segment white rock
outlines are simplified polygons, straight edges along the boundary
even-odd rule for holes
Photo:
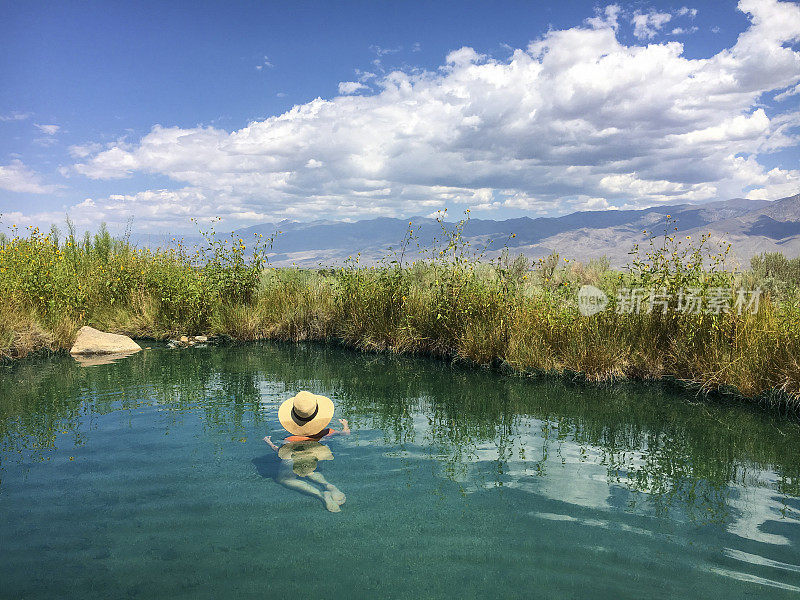
[[[103,332],[88,326],[84,326],[79,330],[74,344],[70,352],[72,354],[80,354],[82,355],[91,354],[132,353],[141,350],[141,347],[128,336]]]

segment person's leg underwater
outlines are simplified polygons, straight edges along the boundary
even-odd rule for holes
[[[307,475],[307,478],[319,484],[325,488],[325,491],[330,492],[332,498],[339,504],[343,504],[346,500],[345,494],[334,485],[327,481],[323,475],[315,471]]]
[[[340,512],[339,503],[333,497],[332,493],[327,490],[323,492],[312,484],[297,477],[292,474],[283,473],[278,478],[278,483],[288,488],[320,499],[325,505],[326,509],[332,512]]]

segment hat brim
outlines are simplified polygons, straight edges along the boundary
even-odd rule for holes
[[[294,435],[305,436],[311,437],[321,432],[328,424],[333,417],[334,407],[332,400],[324,396],[314,394],[317,404],[317,412],[313,419],[307,421],[303,421],[296,418],[292,409],[293,408],[294,396],[281,404],[278,410],[278,417],[281,424],[287,431]]]

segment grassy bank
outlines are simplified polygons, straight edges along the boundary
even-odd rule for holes
[[[775,255],[759,256],[745,272],[726,270],[726,249],[710,249],[707,240],[676,239],[671,227],[632,258],[629,268],[613,271],[603,260],[583,265],[552,256],[532,264],[522,258],[481,261],[460,237],[460,227],[443,225],[442,243],[426,260],[408,264],[398,252],[379,267],[361,267],[356,260],[341,268],[323,270],[271,269],[264,262],[271,241],[259,239],[247,246],[239,239],[219,240],[208,231],[204,250],[191,254],[179,245],[159,252],[134,248],[124,240],[113,239],[104,229],[94,236],[60,238],[57,229],[46,234],[35,229],[0,242],[0,355],[17,358],[37,349],[68,349],[78,328],[84,324],[137,337],[163,338],[183,334],[224,334],[240,340],[338,340],[358,348],[434,354],[485,364],[505,363],[522,372],[575,372],[597,383],[622,378],[658,379],[667,376],[692,383],[704,390],[735,390],[752,400],[780,396],[796,404],[800,399],[800,313],[797,286],[800,263]],[[590,317],[578,311],[578,291],[585,285],[593,285],[607,294],[608,307]],[[658,290],[662,301],[651,311],[625,312],[626,289]],[[686,290],[709,306],[715,298],[727,297],[728,310],[681,312],[679,303]],[[762,289],[757,311],[736,310],[737,289]]]

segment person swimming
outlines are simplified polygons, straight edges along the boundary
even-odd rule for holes
[[[289,441],[297,441],[309,439],[317,440],[334,435],[346,435],[350,433],[349,426],[346,420],[338,419],[343,427],[343,431],[337,431],[327,427],[334,413],[334,404],[330,398],[305,391],[301,391],[296,395],[282,403],[278,410],[278,418],[281,424],[291,435],[285,439]]]
[[[340,507],[346,500],[345,495],[334,485],[327,481],[321,473],[315,472],[319,460],[333,460],[333,455],[329,448],[318,441],[336,435],[347,435],[351,433],[347,420],[339,419],[343,430],[338,431],[328,427],[334,411],[334,404],[329,398],[302,390],[295,396],[287,400],[279,407],[278,416],[280,422],[290,435],[280,447],[272,442],[270,435],[263,439],[279,456],[281,463],[274,479],[283,486],[321,499],[330,512],[340,512]]]

